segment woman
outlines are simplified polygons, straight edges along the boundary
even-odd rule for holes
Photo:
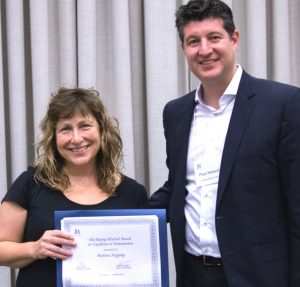
[[[108,115],[100,99],[97,91],[89,89],[70,89],[62,88],[52,97],[46,114],[41,123],[42,137],[37,144],[37,158],[35,164],[17,178],[3,199],[0,209],[0,264],[14,268],[20,268],[17,280],[17,287],[56,286],[56,271],[55,259],[67,259],[72,255],[72,251],[61,248],[61,244],[73,247],[77,245],[72,236],[59,230],[54,230],[54,210],[61,210],[126,209],[147,208],[147,195],[144,187],[121,173],[122,153],[122,145],[117,122]]]

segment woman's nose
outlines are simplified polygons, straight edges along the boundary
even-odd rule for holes
[[[78,129],[74,129],[72,135],[72,140],[71,138],[72,143],[77,143],[82,141],[82,136],[79,130]]]

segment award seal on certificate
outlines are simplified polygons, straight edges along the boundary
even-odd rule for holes
[[[110,210],[88,211],[56,211],[55,216],[56,228],[72,234],[77,242],[77,246],[72,248],[73,256],[66,260],[57,260],[57,286],[62,287],[92,287],[109,286],[128,287],[132,286],[139,287],[168,287],[168,267],[167,238],[165,214],[165,210],[148,209],[146,210]]]

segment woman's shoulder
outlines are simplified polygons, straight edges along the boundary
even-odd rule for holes
[[[124,175],[123,174],[120,185],[118,186],[121,188],[128,188],[130,190],[141,191],[146,192],[146,190],[145,186],[134,179],[128,176]]]
[[[20,174],[15,180],[12,184],[12,186],[18,185],[22,185],[35,182],[34,177],[35,172],[35,168],[31,166],[28,167],[28,168],[21,173]]]
[[[34,168],[30,166],[17,177],[12,183],[3,199],[3,201],[13,201],[24,207],[28,204],[28,200],[31,194],[37,185],[34,178],[34,174],[35,170]]]
[[[146,189],[144,185],[140,183],[136,180],[125,175],[123,175],[122,178],[121,182],[117,188],[116,193],[118,199],[122,201],[123,206],[126,206],[126,208],[148,208],[148,198]]]

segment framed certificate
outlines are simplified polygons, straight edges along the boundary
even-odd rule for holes
[[[169,287],[167,234],[165,209],[128,209],[126,210],[89,210],[55,211],[55,221],[56,229],[60,229],[73,235],[77,243],[76,247],[72,248],[73,256],[66,260],[57,260],[57,287],[64,287],[160,287]],[[70,247],[65,246],[66,249]]]

